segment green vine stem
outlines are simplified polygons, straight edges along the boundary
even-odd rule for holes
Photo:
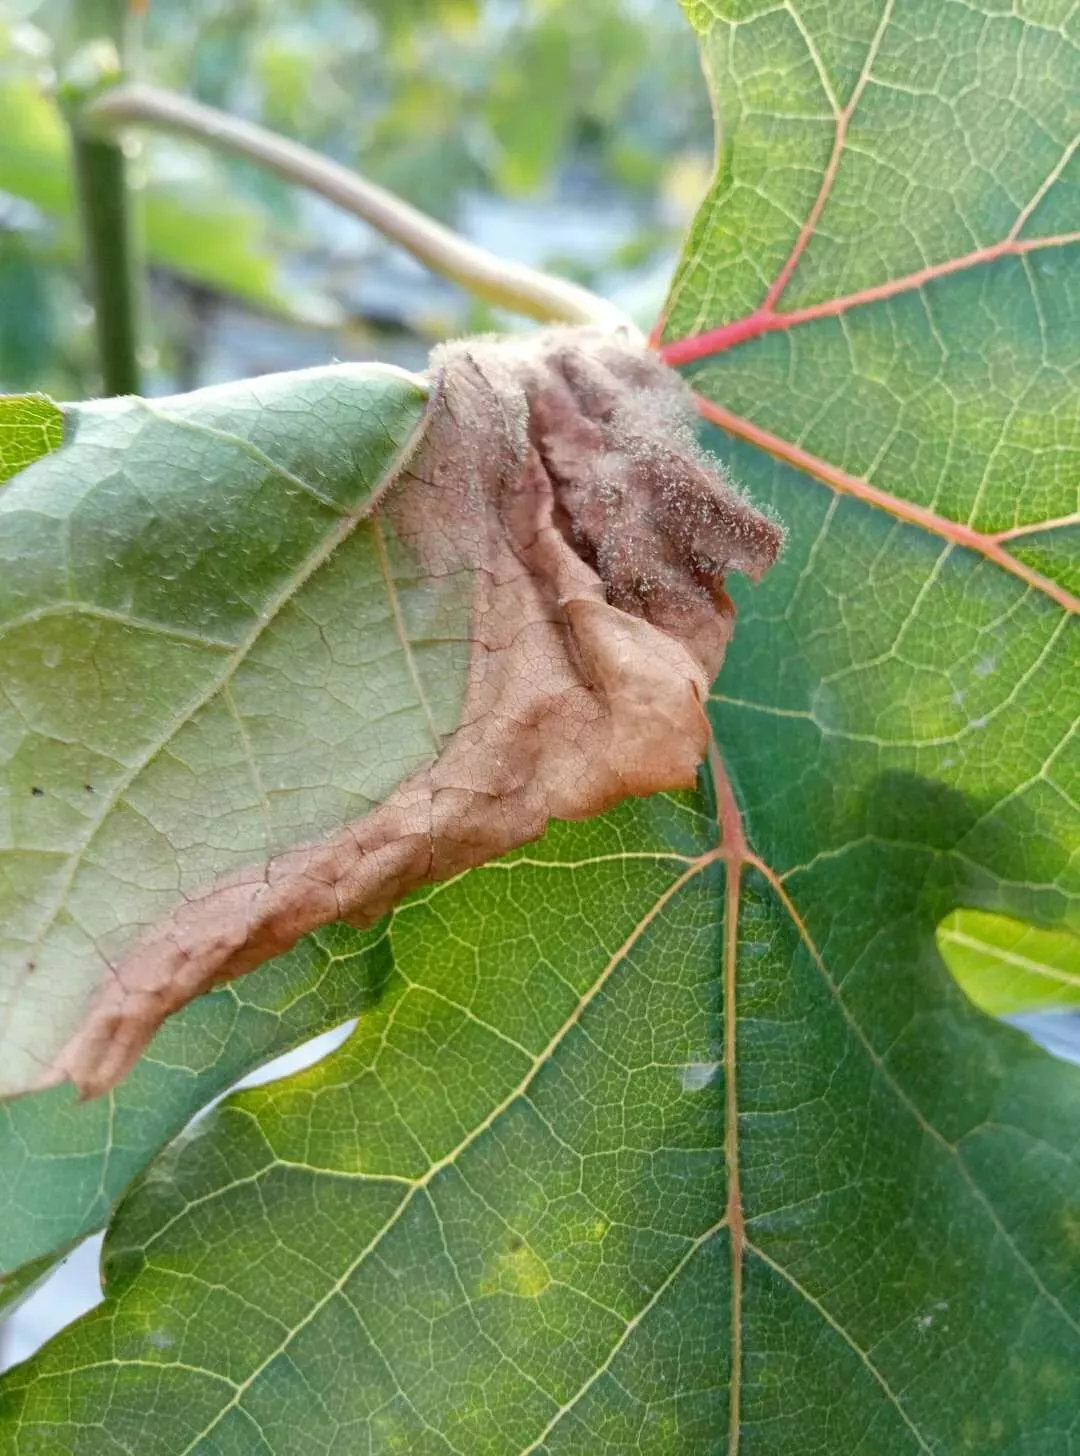
[[[133,125],[149,126],[195,138],[216,150],[240,156],[322,196],[368,223],[435,271],[461,285],[472,294],[507,310],[550,322],[587,323],[638,330],[617,307],[583,287],[523,265],[505,261],[461,237],[386,190],[296,142],[178,94],[145,84],[125,84],[100,94],[86,106],[84,116],[105,134]]]
[[[79,94],[91,91],[101,75],[121,73],[129,23],[127,0],[80,0],[75,9],[75,39],[81,46],[62,85],[70,132],[88,290],[93,303],[102,388],[106,395],[132,394],[139,390],[137,266],[127,161],[120,143],[86,127],[87,104]]]

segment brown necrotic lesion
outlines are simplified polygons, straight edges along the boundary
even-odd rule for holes
[[[580,818],[601,812],[628,796],[692,786],[709,741],[703,703],[731,635],[733,612],[724,581],[733,570],[759,578],[782,546],[782,529],[748,503],[695,441],[688,391],[678,377],[638,342],[593,328],[565,328],[516,339],[471,340],[443,347],[433,355],[434,401],[419,451],[379,502],[379,524],[409,555],[421,577],[467,585],[469,657],[460,719],[430,760],[365,817],[208,886],[148,929],[112,969],[83,1023],[55,1061],[46,1080],[72,1080],[85,1094],[105,1091],[125,1074],[165,1017],[217,982],[246,973],[331,919],[370,925],[418,885],[450,877],[540,836],[550,818]]]
[[[654,355],[627,341],[582,330],[561,330],[548,334],[548,351],[528,384],[530,435],[553,485],[559,520],[571,544],[604,582],[608,602],[670,633],[698,642],[706,667],[723,649],[732,610],[724,579],[736,570],[756,580],[776,558],[784,536],[778,523],[749,506],[721,469],[699,446],[693,427],[694,414],[686,384]]]

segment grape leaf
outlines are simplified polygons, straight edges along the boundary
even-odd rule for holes
[[[63,433],[63,420],[60,408],[42,395],[0,396],[0,485],[44,454],[59,447]]]
[[[1075,1452],[1080,1398],[1079,1075],[973,1008],[943,966],[934,934],[957,908],[1009,916],[1056,932],[1077,930],[1076,641],[1068,538],[1076,533],[1077,276],[1076,50],[1056,4],[824,3],[804,7],[700,0],[687,9],[701,32],[721,118],[719,164],[668,306],[665,354],[691,367],[716,450],[790,526],[786,557],[752,595],[736,589],[740,626],[713,696],[715,800],[655,798],[584,826],[555,825],[540,845],[405,903],[387,923],[393,969],[350,1044],[307,1074],[231,1098],[153,1164],[118,1211],[106,1243],[107,1303],[4,1381],[2,1417],[27,1450],[45,1431],[58,1449],[184,1451],[726,1452],[730,1455]]]
[[[192,612],[200,598],[262,629],[260,591],[272,590],[339,519],[258,454],[258,442],[273,443],[275,422],[289,439],[287,462],[361,505],[420,423],[427,385],[394,371],[345,366],[205,392],[195,400],[207,409],[210,426],[184,423],[185,399],[173,421],[171,401],[71,409],[71,424],[127,421],[138,449],[91,456],[89,474],[118,460],[134,470],[116,469],[94,501],[67,487],[80,565],[89,576],[96,547],[99,581],[81,580],[86,611],[24,622],[24,631],[79,631],[80,626],[111,632],[116,676],[145,671],[144,642],[159,635],[152,617],[145,632],[125,624],[122,596],[132,585],[111,577],[110,554],[127,533],[129,550],[143,555],[150,592],[183,592],[181,565],[199,554],[205,574],[182,607]],[[376,939],[351,933],[347,945],[329,932],[278,963],[272,976],[226,988],[196,1004],[182,1026],[168,1026],[122,1091],[98,1103],[78,1103],[68,1086],[0,1105],[0,1303],[18,1291],[23,1264],[43,1260],[102,1224],[114,1199],[153,1152],[214,1096],[252,1068],[360,1010],[385,972],[385,950]],[[70,848],[107,808],[109,790],[133,766],[126,756],[91,777],[78,742],[22,735],[14,718],[6,733],[5,867],[27,860],[11,851],[21,810],[53,815],[61,848]],[[354,730],[349,711],[380,685],[364,683],[355,658],[341,654],[344,681],[328,692],[318,673],[336,647],[335,597],[352,590],[329,573],[315,584],[323,589],[288,626],[305,637],[308,701],[320,702],[321,726],[295,764],[301,786]],[[31,656],[30,679],[41,708],[65,711],[72,692],[97,683],[94,659],[84,662],[82,680],[53,657],[73,646],[47,638]],[[34,577],[42,556],[18,550],[3,580],[9,595],[18,585],[48,593],[58,573]],[[48,761],[34,765],[62,778],[78,812],[69,817],[28,769],[26,754],[45,747]],[[5,517],[7,541],[40,528],[47,546],[49,522],[13,511]],[[223,410],[240,433],[230,439],[212,434]],[[14,656],[5,650],[4,689],[15,686]],[[206,470],[207,448],[218,451],[222,480]],[[23,889],[5,874],[6,890],[17,905]],[[167,718],[169,699],[163,696],[148,707]],[[234,775],[227,792],[242,794],[242,779]],[[113,704],[106,694],[100,712],[107,723]],[[88,705],[84,697],[78,730],[87,727]],[[403,722],[398,721],[396,750],[406,742]],[[245,562],[254,580],[243,581],[236,568]],[[147,684],[144,676],[131,686],[140,695]],[[47,1021],[53,992],[45,992]],[[225,759],[214,766],[220,783]],[[10,488],[25,489],[26,475]],[[298,739],[283,744],[283,758]]]
[[[103,1226],[114,1202],[155,1151],[181,1131],[190,1118],[235,1081],[273,1057],[342,1022],[376,1002],[393,964],[385,934],[329,928],[309,938],[266,970],[205,995],[165,1025],[123,1085],[99,1099],[80,1101],[67,1085],[18,1099],[0,1100],[0,1296],[0,1306],[20,1295],[29,1265],[35,1278],[76,1239]]]
[[[936,933],[940,951],[958,982],[979,1008],[999,1016],[1080,1006],[1080,937],[1067,930],[1047,930],[1009,917],[977,910],[957,909],[944,918]]]
[[[679,425],[687,394],[677,377],[633,340],[582,328],[543,331],[526,342],[475,341],[443,348],[433,364],[437,388],[421,432],[402,432],[424,392],[412,377],[388,370],[338,369],[269,379],[155,403],[132,398],[75,410],[67,446],[23,473],[0,500],[0,537],[9,566],[1,596],[11,830],[3,855],[7,920],[0,961],[4,994],[0,1092],[71,1081],[85,1094],[110,1090],[131,1067],[165,1017],[216,983],[246,973],[332,920],[368,926],[417,885],[449,877],[539,836],[550,816],[585,818],[630,795],[692,785],[709,734],[702,706],[730,633],[729,572],[762,573],[776,556],[782,532],[724,486]],[[322,731],[302,748],[296,730],[315,713]]]
[[[349,599],[365,563],[331,561],[297,585],[306,568],[281,552],[283,506],[296,517],[283,531],[294,555],[300,558],[314,530],[316,557],[323,547],[318,532],[335,533],[340,523],[332,512],[313,512],[298,471],[319,481],[323,493],[331,489],[334,469],[350,489],[371,486],[372,473],[387,468],[377,449],[400,441],[400,427],[376,438],[374,461],[357,483],[350,478],[357,463],[352,415],[371,433],[369,391],[377,403],[386,390],[389,409],[401,411],[415,396],[416,386],[392,374],[336,369],[261,381],[257,386],[241,386],[153,404],[131,401],[74,412],[73,440],[47,473],[27,473],[8,502],[8,551],[13,564],[7,586],[15,619],[9,622],[8,648],[12,692],[24,709],[31,700],[38,713],[52,709],[50,669],[59,665],[54,655],[67,651],[74,669],[84,669],[94,692],[99,677],[97,622],[117,610],[107,591],[116,561],[141,564],[145,600],[129,603],[129,615],[121,620],[118,679],[131,675],[124,653],[145,651],[145,641],[184,635],[184,643],[206,628],[205,617],[228,618],[236,612],[237,581],[229,576],[241,553],[250,572],[241,601],[252,608],[253,625],[241,614],[230,691],[241,707],[266,668],[263,659],[284,653],[283,662],[303,654],[274,642],[283,616],[289,630],[289,614],[318,612],[324,626],[337,612],[343,636],[354,640],[357,608]],[[291,974],[282,969],[273,988],[249,994],[245,987],[196,1011],[196,1022],[173,1036],[167,1031],[132,1084],[111,1100],[107,1109],[74,1108],[61,1092],[4,1107],[4,1180],[10,1217],[4,1222],[4,1264],[11,1270],[99,1224],[113,1198],[149,1153],[215,1092],[265,1055],[357,1010],[364,1000],[356,977],[365,960],[355,948],[349,958],[327,955],[321,942],[308,948]],[[39,907],[47,919],[35,932],[40,943],[30,989],[41,1000],[39,1025],[53,1035],[52,997],[62,984],[77,1019],[81,992],[101,972],[98,936],[89,932],[95,907],[104,901],[121,925],[151,914],[125,879],[131,862],[133,783],[142,797],[135,844],[144,867],[153,865],[152,847],[165,871],[158,877],[166,887],[177,875],[168,869],[169,857],[183,870],[191,836],[182,817],[182,833],[169,806],[180,797],[183,814],[213,818],[221,797],[221,765],[228,756],[206,722],[205,700],[218,692],[219,655],[211,661],[209,676],[193,685],[204,719],[196,722],[203,763],[212,765],[200,781],[195,771],[199,760],[181,743],[192,729],[191,712],[159,703],[153,727],[163,746],[149,757],[129,754],[116,783],[96,772],[92,783],[81,759],[76,763],[26,758],[31,749],[21,739],[10,763],[13,803],[29,794],[30,810],[48,810],[51,797],[88,794],[98,814],[88,816],[81,836],[72,837],[70,827],[63,845],[69,854],[64,894],[68,897],[59,910],[44,897]],[[37,1065],[49,1054],[50,1043],[36,1026],[26,1024],[24,1008],[35,997],[19,993],[26,946],[17,935],[9,946],[10,1014],[25,1019],[8,1030],[7,1076],[19,1077],[19,1056]],[[600,556],[601,568],[630,607],[641,565],[632,547],[634,522],[623,517],[614,556],[603,519],[582,520],[583,543]],[[454,693],[453,650],[459,652],[465,634],[448,619],[429,643],[416,639],[413,662],[443,696]],[[63,518],[65,497],[70,505],[79,564],[87,579],[80,594],[65,577],[65,595],[52,601],[53,583],[42,570],[56,537],[55,517]],[[701,599],[706,611],[698,630],[703,654],[715,657],[727,635],[707,590]],[[27,825],[6,856],[10,880],[34,870],[38,846],[26,844]],[[334,736],[325,746],[324,772],[352,775],[357,736],[347,737],[344,757]],[[578,782],[562,798],[563,812],[574,812],[586,781],[605,761],[594,732],[589,776],[571,765]],[[647,747],[645,770],[649,783],[665,772],[658,742],[640,739],[646,715],[634,719],[634,737]],[[389,691],[385,678],[374,682],[335,684],[339,696],[351,688],[359,716],[365,711],[364,693],[379,692],[381,708]],[[91,619],[91,644],[39,640],[42,620],[49,634],[59,612],[65,631],[83,632]],[[254,715],[249,741],[259,737],[261,757],[274,751],[266,709],[250,715],[238,710],[235,720]],[[180,760],[189,771],[174,794],[167,773],[163,793],[159,760]],[[637,425],[620,426],[624,440],[641,443],[641,419],[649,393],[639,387],[635,400]],[[451,493],[441,481],[442,500],[421,511],[427,529],[446,516]],[[254,846],[238,835],[234,842],[217,846],[225,866],[238,854],[251,853]],[[79,705],[83,737],[102,731],[86,714],[96,703],[84,690]],[[379,657],[378,624],[367,610],[365,651]],[[632,786],[633,757],[623,753],[616,798]],[[366,591],[383,601],[383,617],[389,612],[381,576],[368,570]],[[460,421],[469,402],[447,392],[445,418]],[[668,390],[660,397],[665,438],[671,439],[670,409],[677,401]],[[244,807],[244,780],[231,785],[231,807],[238,820]],[[535,763],[524,779],[527,792],[535,795],[545,782]],[[280,615],[259,609],[257,590],[274,593]],[[658,605],[671,605],[672,578],[647,611],[656,616]],[[302,703],[309,712],[320,682],[311,673]],[[115,865],[106,896],[100,894],[102,868],[111,858]],[[282,432],[294,428],[307,410],[311,418],[290,437],[283,464]],[[72,946],[72,921],[83,931],[81,966]],[[56,942],[52,975],[41,977],[43,955]],[[79,689],[68,674],[61,689],[63,706]],[[88,863],[92,866],[90,893],[80,898],[79,884]],[[684,777],[695,754],[692,733],[684,739],[691,756],[675,773]],[[425,649],[451,648],[450,658],[424,660]],[[749,541],[741,547],[740,563],[750,565],[756,547]],[[475,436],[486,456],[492,454],[495,436]],[[432,437],[435,462],[443,467],[446,448]],[[523,830],[519,815],[513,831],[518,837],[536,833],[529,820]],[[683,530],[685,496],[671,498]],[[151,669],[139,658],[141,689],[151,680]],[[517,613],[513,638],[524,642],[523,615]],[[490,753],[494,761],[513,762],[505,735],[502,755]],[[514,666],[512,676],[529,678],[530,661]],[[312,774],[313,754],[298,764],[302,777]],[[624,656],[632,646],[623,628],[617,650]],[[144,826],[151,819],[160,839],[153,847]],[[27,604],[26,592],[42,589],[46,600]],[[395,723],[397,753],[402,752],[404,722]],[[650,569],[659,579],[667,569],[661,561],[650,559]],[[665,489],[679,491],[681,482],[668,471]],[[753,519],[736,502],[735,524]],[[284,701],[284,683],[274,678],[275,701]],[[99,707],[106,718],[115,704],[107,694]],[[28,631],[30,641],[21,649],[11,641]],[[286,723],[287,748],[294,744],[294,726]],[[256,506],[259,490],[268,496],[261,515]],[[411,761],[393,757],[399,776]],[[695,529],[699,538],[707,525],[698,512]],[[209,874],[200,859],[190,877]],[[552,680],[550,667],[540,685],[549,692]],[[296,833],[293,819],[284,818],[284,832]],[[648,463],[640,454],[632,464],[640,472]],[[775,539],[775,529],[761,522],[767,539]],[[559,745],[558,735],[548,733],[548,760],[551,745]],[[639,694],[623,694],[631,707],[641,699]],[[429,691],[428,702],[440,713],[438,698]],[[322,594],[312,605],[312,581]],[[196,854],[205,854],[206,844],[196,839]],[[296,985],[306,980],[305,995],[297,996]],[[634,579],[620,588],[619,572]],[[660,648],[652,650],[653,662],[663,660]],[[573,490],[572,476],[555,461]],[[337,454],[328,448],[342,434]],[[274,451],[276,468],[262,446]],[[456,803],[454,819],[460,821],[461,802]],[[579,648],[587,646],[587,638],[579,632]],[[665,732],[670,709],[665,708],[662,723]],[[197,559],[198,573],[186,569]],[[26,657],[25,672],[15,671]],[[286,816],[294,811],[286,798]],[[96,568],[101,581],[91,582]],[[327,585],[326,574],[338,572]],[[600,786],[609,798],[614,790]],[[687,602],[679,607],[686,619]]]
[[[0,1087],[12,1092],[38,1079],[79,1024],[117,949],[184,892],[284,835],[299,838],[383,792],[427,752],[423,715],[405,703],[389,731],[383,706],[408,665],[387,658],[397,638],[387,604],[350,659],[336,639],[364,607],[352,601],[352,581],[378,564],[370,521],[372,495],[414,447],[428,394],[424,382],[391,368],[340,366],[162,401],[120,400],[66,408],[66,443],[9,481],[0,495],[0,616],[4,668],[0,708],[6,808],[0,882],[3,923],[3,1053]],[[289,707],[279,653],[306,664]],[[319,730],[302,735],[297,718],[305,709],[318,714]],[[343,773],[343,742],[361,767]],[[339,650],[347,670],[329,672]]]

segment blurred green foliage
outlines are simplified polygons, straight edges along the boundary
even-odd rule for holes
[[[498,226],[485,238],[485,208],[470,229],[479,242],[511,253],[519,240],[530,261],[559,268],[604,291],[613,273],[646,272],[669,256],[705,176],[712,126],[693,36],[672,0],[149,0],[131,61],[134,74],[271,126],[357,169],[447,221],[461,223],[466,203],[498,199]],[[357,255],[354,232],[338,237],[325,211],[266,173],[165,138],[150,138],[137,165],[145,180],[144,234],[157,292],[148,319],[152,387],[191,386],[205,377],[206,328],[228,299],[234,347],[225,369],[236,374],[298,362],[244,340],[249,310],[331,327],[322,353],[380,352],[363,328],[365,316],[386,324],[402,312],[392,298],[380,306],[377,275],[357,302],[355,283],[371,259]],[[50,91],[70,37],[77,0],[0,0],[0,388],[87,393],[95,384],[86,307],[80,304],[66,140]],[[581,232],[616,209],[620,222],[585,247],[560,235],[547,250],[537,234],[537,206],[555,203],[580,213]],[[481,312],[433,319],[431,330],[487,324]]]

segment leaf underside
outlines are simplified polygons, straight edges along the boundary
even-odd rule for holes
[[[67,443],[10,481],[0,493],[0,627],[3,656],[0,733],[6,800],[0,858],[1,1090],[16,1091],[37,1079],[75,1029],[119,949],[177,898],[268,846],[310,836],[377,800],[427,753],[427,725],[417,705],[393,700],[394,684],[406,676],[386,590],[358,643],[352,576],[381,577],[368,500],[410,447],[426,406],[426,385],[392,369],[340,366],[158,401],[120,400],[67,408]],[[354,756],[351,777],[340,773],[347,752]]]
[[[539,845],[409,901],[366,937],[328,930],[259,975],[193,1005],[160,1039],[172,1052],[217,1009],[235,1063],[256,1055],[256,985],[331,1019],[344,957],[353,955],[366,1015],[345,1047],[300,1077],[232,1097],[151,1165],[114,1217],[106,1245],[107,1303],[5,1381],[3,1414],[16,1450],[558,1452],[1065,1456],[1080,1450],[1080,1077],[974,1009],[944,968],[934,934],[957,909],[1078,933],[1075,570],[1078,338],[1076,53],[1066,4],[834,3],[808,8],[691,3],[721,112],[721,159],[673,291],[666,323],[718,428],[709,440],[757,500],[771,502],[790,530],[784,561],[752,593],[737,587],[738,629],[712,700],[716,794],[635,803],[589,825],[556,825]],[[101,1110],[48,1104],[54,1186],[74,1188],[77,1119]],[[135,1162],[127,1086],[114,1101],[128,1141],[97,1122],[99,1145]],[[85,1210],[112,1160],[92,1154],[79,1164]],[[141,1097],[167,1074],[147,1062]],[[43,1186],[26,1153],[26,1198]]]

